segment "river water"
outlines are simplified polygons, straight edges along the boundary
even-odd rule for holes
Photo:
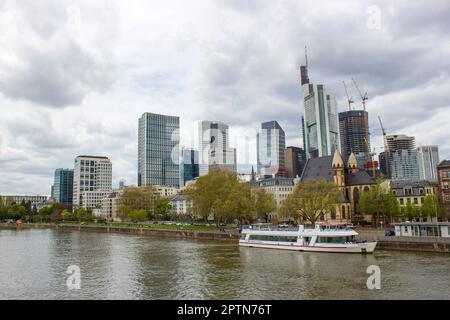
[[[450,254],[379,251],[372,255],[287,252],[267,249],[240,248],[234,243],[217,241],[159,238],[100,233],[65,232],[49,230],[0,230],[0,299],[450,299]],[[366,283],[369,276],[366,272],[369,265],[378,265],[381,271],[381,290],[368,290]],[[72,265],[80,266],[81,274],[81,289],[69,290],[66,283],[68,277],[67,268]]]

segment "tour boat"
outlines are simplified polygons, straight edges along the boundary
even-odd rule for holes
[[[273,229],[269,227],[264,227],[260,225],[254,226],[242,230],[242,236],[238,245],[245,247],[266,248],[270,248],[299,251],[347,253],[373,253],[378,242],[356,241],[355,237],[359,234],[355,230],[346,225],[336,225],[316,224],[314,228],[305,228],[302,224],[296,230],[282,230],[279,228]]]

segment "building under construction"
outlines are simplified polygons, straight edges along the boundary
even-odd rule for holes
[[[357,159],[360,169],[363,169],[366,159],[371,156],[367,154],[368,150],[365,139],[366,139],[366,127],[368,127],[368,112],[361,110],[352,110],[339,113],[339,122],[341,150],[344,161],[347,162],[351,153],[354,153]]]

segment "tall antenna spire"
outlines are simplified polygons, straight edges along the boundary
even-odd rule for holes
[[[308,58],[307,51],[307,47],[305,44],[305,59],[306,67],[308,67]]]

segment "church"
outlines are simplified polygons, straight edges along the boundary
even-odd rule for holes
[[[339,151],[336,150],[334,156],[327,156],[309,159],[306,164],[300,179],[300,184],[307,181],[324,179],[329,182],[333,182],[338,186],[342,193],[342,201],[336,205],[336,212],[329,213],[320,221],[328,223],[349,223],[356,218],[356,212],[358,205],[360,194],[363,192],[367,192],[376,185],[376,181],[365,171],[359,169],[358,163],[355,155],[352,153],[349,157],[348,163],[345,164]]]

